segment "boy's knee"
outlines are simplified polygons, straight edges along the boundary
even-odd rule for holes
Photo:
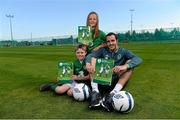
[[[55,90],[56,93],[59,94],[63,94],[64,92],[64,91],[61,87],[57,87]]]

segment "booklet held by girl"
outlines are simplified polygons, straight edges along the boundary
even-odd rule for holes
[[[92,31],[90,26],[78,26],[78,42],[83,44],[88,45],[91,41],[92,43]]]

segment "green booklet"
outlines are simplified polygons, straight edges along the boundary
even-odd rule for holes
[[[96,59],[96,72],[93,79],[94,79],[94,82],[104,85],[109,85],[111,84],[112,74],[112,69],[114,65],[114,60],[108,59],[110,60],[104,59]]]
[[[90,31],[92,31],[90,26],[78,26],[78,42],[83,44],[88,45],[91,41],[92,43],[92,32]]]
[[[73,74],[73,63],[69,62],[59,62],[58,65],[58,81],[61,81],[59,82],[63,84],[66,83],[71,83],[72,82],[71,78]]]

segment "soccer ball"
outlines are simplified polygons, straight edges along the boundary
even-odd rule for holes
[[[112,105],[115,110],[119,112],[126,113],[130,112],[133,108],[134,106],[134,100],[132,96],[129,92],[123,91],[121,91],[117,93],[113,96],[112,101],[113,99]]]
[[[79,83],[75,84],[74,88],[73,89],[73,95],[74,99],[79,101],[83,101],[89,98],[90,94],[90,90],[88,86],[87,85],[83,83],[81,83],[77,84]]]

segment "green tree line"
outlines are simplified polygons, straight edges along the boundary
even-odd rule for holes
[[[125,32],[127,33],[118,33],[118,37],[119,41],[125,41],[123,42],[134,41],[156,41],[156,40],[160,41],[163,40],[161,41],[170,40],[180,40],[180,30],[179,28],[175,28],[170,31],[165,31],[167,30],[160,28],[162,29],[155,29],[155,31],[154,32],[144,31],[143,30],[139,33],[134,30],[132,33],[132,36],[130,32],[130,31]]]

